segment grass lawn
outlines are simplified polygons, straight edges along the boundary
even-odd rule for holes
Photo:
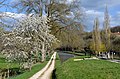
[[[22,74],[21,74],[17,76],[9,78],[11,79],[27,79],[31,77],[33,75],[44,67],[47,63],[47,61],[41,64],[37,64],[34,66],[33,66],[31,71],[27,71]]]
[[[11,64],[7,63],[0,63],[0,69],[4,69],[13,68],[19,68],[19,64],[17,63],[9,63]]]
[[[17,63],[9,63],[5,61],[5,58],[0,57],[0,69],[4,69],[13,68],[19,68],[19,64]]]
[[[23,73],[19,75],[12,77],[8,78],[11,79],[27,79],[31,77],[33,75],[40,70],[46,65],[48,61],[43,62],[45,63],[41,63],[34,65],[36,66],[33,66],[31,71],[27,70],[29,71],[26,71]],[[4,57],[0,57],[0,69],[4,69],[13,68],[19,68],[19,64],[17,63],[10,63],[10,64],[7,62],[6,62]],[[9,64],[9,68],[8,66]]]
[[[61,65],[59,60],[56,61],[56,71],[57,79],[120,79],[120,64],[116,63],[108,62],[110,61],[100,60],[87,60],[77,61],[73,61],[74,58],[72,58],[66,61],[62,64]],[[84,57],[79,57],[82,58]]]

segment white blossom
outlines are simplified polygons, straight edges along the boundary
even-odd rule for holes
[[[30,54],[32,54],[31,50],[32,51],[41,51],[43,55],[44,54],[47,53],[43,51],[45,51],[53,45],[51,44],[57,41],[57,39],[51,34],[50,33],[50,27],[47,22],[48,22],[48,18],[44,16],[40,17],[37,15],[35,16],[27,16],[26,18],[19,21],[18,22],[16,25],[17,26],[11,33],[5,34],[3,35],[4,39],[3,43],[5,47],[6,48],[2,51],[8,55],[7,58],[12,60],[16,60],[18,59],[19,61],[21,57],[22,59],[20,60],[22,60],[29,57]],[[6,46],[9,45],[9,47]],[[45,49],[44,47],[45,45]]]

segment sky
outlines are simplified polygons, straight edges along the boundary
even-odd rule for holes
[[[86,27],[87,26],[86,30],[89,31],[91,31],[94,23],[94,19],[97,17],[99,18],[100,26],[101,29],[103,26],[104,16],[105,6],[107,5],[110,18],[110,26],[113,27],[119,25],[120,25],[120,0],[81,0],[81,8],[84,12],[84,16],[85,16],[83,23]],[[21,13],[22,14],[15,13],[18,12],[14,9],[9,8],[5,9],[5,7],[1,7],[0,10],[0,12],[7,12],[7,13],[12,15],[14,17],[18,17],[16,18],[23,16],[25,15]],[[9,4],[14,0],[9,0],[5,3]],[[67,0],[68,2],[72,2],[74,0]],[[16,12],[13,14],[11,13]]]
[[[84,9],[86,18],[85,17],[86,26],[88,26],[87,30],[91,30],[93,26],[94,22],[94,20],[97,16],[99,18],[100,26],[101,29],[103,26],[104,17],[104,13],[106,5],[107,5],[110,19],[110,26],[113,27],[119,25],[120,25],[120,0],[81,0],[81,7]]]

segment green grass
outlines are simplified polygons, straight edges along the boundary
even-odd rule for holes
[[[73,61],[74,58],[72,58],[68,60],[62,64],[61,65],[59,60],[56,61],[56,71],[57,79],[119,79],[120,77],[120,64],[116,63],[113,63],[108,61],[102,60],[87,60],[77,61]],[[79,57],[82,58],[84,57]]]
[[[33,66],[31,71],[27,70],[22,72],[25,72],[21,74],[13,77],[8,78],[11,79],[27,79],[31,77],[33,75],[40,70],[46,65],[48,61],[43,62],[45,63],[41,63],[34,65],[36,66]],[[20,67],[18,63],[10,63],[6,62],[6,59],[0,55],[0,70],[11,68],[19,68]]]
[[[19,68],[19,64],[17,63],[0,63],[0,69],[4,69],[13,68]]]
[[[48,61],[45,61],[47,62],[37,64],[34,66],[33,66],[31,71],[27,70],[29,71],[24,71],[24,73],[10,78],[8,79],[27,79],[31,77],[33,75],[40,70],[46,65]],[[13,68],[19,68],[20,67],[18,63],[10,63],[6,62],[5,58],[4,57],[0,57],[0,69],[4,69]]]
[[[77,56],[73,59],[81,59],[86,58],[90,58],[90,56]],[[92,57],[92,56],[91,55],[91,57]]]
[[[56,60],[59,60],[60,59],[58,53],[56,55]]]
[[[31,77],[33,75],[44,67],[47,63],[47,61],[41,64],[38,64],[34,66],[33,66],[31,71],[27,71],[22,74],[21,74],[17,76],[9,78],[11,79],[27,79]]]
[[[5,58],[2,58],[1,56],[0,61],[0,69],[4,69],[13,68],[19,68],[19,64],[17,63],[10,63],[6,62]]]

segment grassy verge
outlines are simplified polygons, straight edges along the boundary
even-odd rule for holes
[[[4,69],[13,68],[19,68],[19,64],[17,63],[10,63],[6,62],[5,58],[0,57],[0,69]],[[9,67],[8,68],[8,66],[9,66]]]
[[[21,74],[17,76],[9,78],[11,79],[27,79],[31,77],[33,75],[44,67],[47,63],[47,61],[41,64],[38,64],[34,66],[33,66],[31,71],[27,71],[22,74]]]
[[[19,68],[19,64],[17,63],[0,63],[0,69],[4,69],[13,68]]]
[[[46,65],[48,61],[43,62],[45,63],[40,63],[33,66],[31,71],[27,70],[26,71],[22,71],[23,73],[19,75],[8,78],[11,79],[28,79],[29,78],[33,75],[40,70]],[[9,63],[5,61],[7,60],[3,57],[2,56],[1,54],[0,57],[0,70],[10,69],[8,68],[13,69],[15,69],[20,67],[18,63]]]
[[[75,58],[70,58],[72,59],[69,59],[65,62],[62,64],[61,65],[59,60],[56,61],[56,71],[57,79],[119,79],[120,77],[120,64],[114,63],[108,61],[102,60],[88,60],[76,61],[76,62],[72,60]],[[84,57],[79,57],[82,58]]]

